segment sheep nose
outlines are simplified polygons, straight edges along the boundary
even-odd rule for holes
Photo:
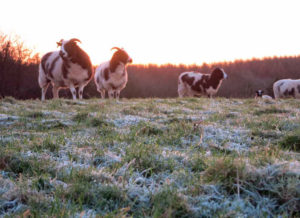
[[[64,58],[64,52],[60,51],[59,53],[60,57]]]

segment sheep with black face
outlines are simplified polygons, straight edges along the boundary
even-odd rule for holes
[[[71,92],[74,100],[76,97],[76,87],[79,87],[78,92],[80,100],[82,99],[84,86],[85,87],[93,77],[93,71],[92,64],[89,57],[86,52],[81,49],[76,43],[81,41],[75,38],[68,40],[61,40],[56,44],[60,47],[60,51],[56,51],[50,52],[46,54],[42,57],[41,62],[39,66],[39,74],[38,81],[41,88],[42,92],[41,100],[45,100],[45,95],[48,87],[51,82],[52,86],[53,98],[58,98],[59,89],[64,88],[69,88]]]
[[[103,99],[105,98],[105,93],[107,90],[109,98],[114,98],[119,99],[120,94],[121,90],[125,88],[128,80],[128,76],[127,72],[126,67],[128,63],[133,63],[131,58],[124,49],[122,49],[115,47],[111,49],[115,49],[116,50],[112,57],[110,61],[105,62],[96,68],[95,76],[94,80],[98,91],[100,92]]]
[[[203,95],[207,95],[208,97],[212,97],[212,95],[216,94],[223,80],[227,78],[227,74],[225,72],[222,68],[215,68],[211,74],[204,74],[197,72],[185,72],[181,73],[178,79],[178,91],[179,97],[190,97]]]

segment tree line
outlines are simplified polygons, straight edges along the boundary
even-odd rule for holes
[[[121,97],[128,98],[140,98],[157,97],[162,98],[173,97],[177,97],[177,87],[179,74],[185,71],[198,71],[204,73],[210,73],[216,67],[222,67],[228,75],[228,79],[224,81],[217,95],[221,97],[242,98],[254,97],[256,89],[260,89],[264,90],[266,94],[273,96],[272,86],[275,81],[284,78],[289,78],[300,79],[300,55],[295,56],[277,57],[262,58],[262,59],[255,58],[248,60],[237,60],[228,62],[210,63],[204,63],[201,65],[175,65],[171,64],[157,65],[153,64],[141,65],[129,65],[127,69],[128,73],[128,82],[126,87],[121,93]],[[32,50],[26,47],[19,37],[9,37],[0,33],[0,97],[11,96],[18,99],[33,99],[40,98],[41,92],[37,79],[38,77],[38,66],[40,62],[40,55]],[[92,80],[85,89],[84,94],[84,98],[101,97],[97,91],[94,83]],[[72,98],[68,89],[59,91],[61,97]],[[47,94],[46,98],[52,98],[51,87]]]

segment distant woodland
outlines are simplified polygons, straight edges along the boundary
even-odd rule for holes
[[[121,97],[128,98],[142,98],[157,97],[162,98],[173,97],[177,97],[177,80],[180,73],[186,71],[198,71],[204,73],[209,73],[216,67],[222,67],[228,75],[228,79],[224,81],[217,95],[221,97],[236,98],[245,98],[254,97],[256,89],[260,89],[264,90],[266,94],[273,96],[272,84],[279,79],[288,78],[300,79],[300,55],[296,56],[280,57],[271,57],[260,59],[254,58],[250,60],[236,60],[232,62],[225,62],[197,65],[171,65],[173,64],[159,65],[152,64],[146,65],[129,65],[127,69],[129,80],[127,86],[121,93]],[[0,33],[0,97],[11,96],[18,99],[33,99],[40,98],[41,91],[37,81],[38,75],[38,67],[41,56],[25,46],[23,42],[17,37],[9,37]],[[96,90],[93,79],[84,90],[84,98],[100,97],[100,95]],[[60,97],[72,98],[68,89],[60,91]],[[47,98],[52,98],[52,92],[50,87],[47,93]]]

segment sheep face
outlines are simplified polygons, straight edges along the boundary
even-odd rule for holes
[[[223,79],[227,79],[228,76],[227,75],[223,69],[221,68],[215,68],[212,73],[211,76],[212,79],[218,81],[222,80]]]
[[[132,63],[132,59],[124,49],[121,49],[117,47],[111,48],[117,50],[113,55],[110,61],[110,71],[113,72],[116,70],[117,66],[121,63],[124,65],[129,64],[127,63]]]
[[[61,47],[60,53],[59,53],[62,58],[66,58],[71,54],[75,52],[75,48],[78,48],[77,43],[78,42],[82,42],[78,39],[73,38],[75,39],[65,40],[61,39],[58,43],[57,41],[57,46],[60,47]]]
[[[256,97],[262,97],[262,96],[264,92],[263,90],[257,90],[256,93]]]
[[[78,39],[74,38],[73,39],[67,40],[63,40],[63,39],[58,42],[57,41],[57,45],[61,47],[60,51],[59,52],[60,57],[65,61],[71,61],[71,62],[79,64],[83,69],[87,69],[89,73],[89,76],[92,72],[92,65],[89,57],[86,53],[86,52],[81,49],[77,44],[77,42],[82,42]]]

